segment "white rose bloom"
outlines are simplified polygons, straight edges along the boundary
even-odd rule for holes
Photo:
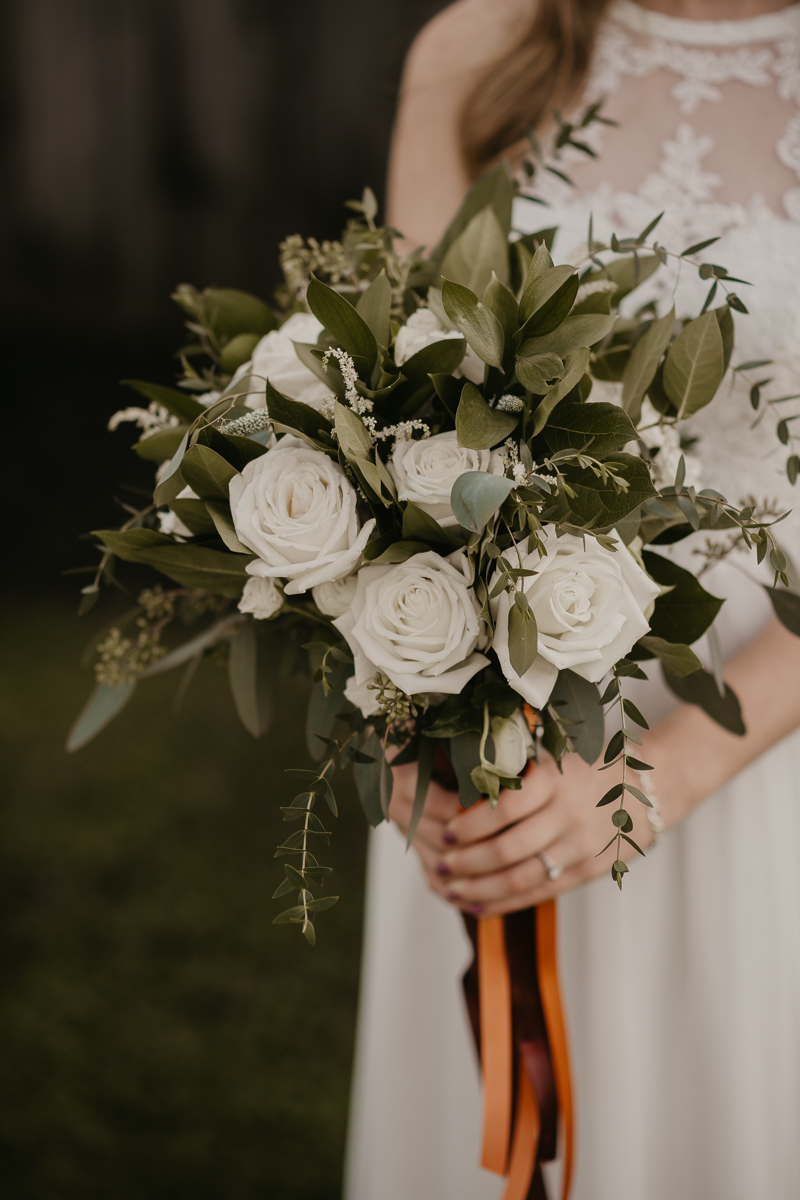
[[[354,598],[357,586],[357,577],[354,573],[343,578],[323,583],[312,588],[312,595],[317,607],[324,615],[337,618],[343,615],[349,608]]]
[[[411,315],[405,325],[399,330],[395,342],[395,362],[399,367],[420,350],[439,341],[458,338],[463,336],[458,330],[445,328],[431,309],[421,308]],[[484,363],[472,349],[468,346],[460,367],[454,373],[457,377],[463,376],[476,384],[482,383],[484,375]]]
[[[284,588],[286,595],[300,594],[318,585],[352,573],[376,522],[372,518],[360,529],[356,508],[358,496],[338,464],[295,437],[286,437],[264,455],[249,462],[230,482],[231,511],[238,538],[259,557],[246,568],[250,575],[291,580]]]
[[[264,393],[266,380],[287,398],[305,403],[319,411],[321,404],[332,395],[331,391],[297,356],[294,342],[315,344],[324,326],[312,315],[304,313],[294,313],[280,328],[265,335],[255,346],[250,363],[239,369],[242,374],[249,372],[253,378],[253,387]]]
[[[606,550],[593,540],[566,535],[559,540],[551,529],[541,536],[548,554],[542,560],[536,551],[524,554],[522,566],[537,572],[522,582],[538,627],[538,654],[528,672],[521,679],[510,664],[508,640],[510,597],[505,591],[493,602],[496,625],[493,645],[507,680],[534,708],[546,704],[560,669],[570,669],[590,682],[599,682],[615,663],[626,654],[650,626],[644,614],[660,591],[621,542],[615,552]]]
[[[475,651],[482,633],[478,602],[468,583],[466,554],[460,550],[446,559],[432,552],[420,553],[397,565],[374,564],[362,567],[357,576],[357,590],[350,609],[334,623],[352,648],[356,671],[347,684],[344,694],[369,717],[377,711],[376,693],[366,688],[379,673],[409,696],[432,691],[440,695],[459,693],[469,680],[489,662],[485,656]]]
[[[533,754],[534,742],[527,722],[522,712],[518,710],[509,718],[496,717],[491,720],[490,731],[494,747],[493,762],[500,772],[507,776],[519,775]]]
[[[268,619],[277,613],[283,605],[283,596],[279,588],[271,578],[259,578],[250,578],[245,584],[242,596],[237,606],[240,612],[252,614],[255,619]]]
[[[456,479],[465,472],[481,470],[501,475],[505,471],[500,453],[459,447],[457,433],[452,431],[438,434],[423,440],[398,441],[388,467],[396,485],[399,500],[412,502],[431,516],[443,527],[458,525],[450,504],[450,495]]]

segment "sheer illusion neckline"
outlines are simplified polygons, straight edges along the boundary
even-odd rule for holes
[[[800,36],[800,3],[795,3],[785,8],[751,17],[733,20],[698,20],[675,17],[643,7],[632,0],[617,0],[610,11],[613,20],[634,33],[695,46],[735,46],[776,40],[785,37]]]

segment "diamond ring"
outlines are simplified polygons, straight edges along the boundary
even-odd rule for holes
[[[545,851],[541,851],[536,854],[546,869],[548,880],[555,882],[562,875],[564,868],[553,860]]]

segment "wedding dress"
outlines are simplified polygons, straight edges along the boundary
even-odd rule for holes
[[[793,733],[737,776],[631,868],[621,895],[606,876],[559,899],[559,949],[577,1095],[577,1167],[573,1200],[796,1200],[800,1195],[800,732]],[[586,99],[607,95],[606,114],[621,123],[595,136],[600,157],[563,159],[574,189],[552,177],[546,188],[550,211],[519,200],[514,219],[523,232],[558,224],[555,261],[578,261],[592,214],[595,238],[635,235],[664,208],[666,216],[654,235],[672,251],[720,234],[706,255],[752,285],[735,284],[751,315],[737,315],[735,361],[772,359],[764,392],[776,398],[800,391],[800,4],[752,19],[713,22],[675,19],[618,0],[604,21]],[[394,827],[382,826],[372,834],[361,998],[345,1200],[496,1200],[504,1184],[479,1168],[480,1114],[478,1071],[459,984],[471,953],[457,913],[427,891],[417,862]],[[787,450],[775,437],[776,416],[770,411],[756,424],[745,384],[726,390],[693,421],[693,471],[736,503],[751,496],[784,512],[800,499],[785,477]],[[735,654],[771,615],[750,557],[733,557],[703,576],[707,590],[728,597],[719,624],[723,658]],[[675,297],[679,314],[697,314],[709,285],[683,266]],[[635,700],[656,721],[675,704],[652,671]],[[677,280],[662,270],[635,294],[637,304],[654,296],[666,312]],[[800,563],[800,519],[793,513],[775,532],[796,565]],[[800,410],[800,403],[783,402],[779,416]]]

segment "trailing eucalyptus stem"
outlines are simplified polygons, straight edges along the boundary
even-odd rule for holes
[[[632,701],[623,695],[622,680],[626,675],[646,679],[645,673],[632,661],[624,659],[614,668],[614,678],[609,684],[602,698],[602,704],[618,705],[620,717],[620,728],[609,741],[604,757],[604,770],[622,763],[622,780],[607,791],[597,804],[598,808],[619,800],[619,804],[611,818],[616,832],[599,853],[603,853],[616,842],[616,857],[611,869],[612,879],[621,890],[624,875],[628,870],[627,864],[621,859],[622,839],[631,845],[641,856],[645,853],[630,835],[634,829],[633,821],[625,806],[625,796],[628,792],[646,806],[652,807],[651,802],[640,789],[629,783],[628,775],[629,769],[637,771],[654,769],[649,765],[629,754],[629,742],[641,746],[641,740],[629,726],[627,718],[635,724],[645,729],[649,728],[647,722]]]

